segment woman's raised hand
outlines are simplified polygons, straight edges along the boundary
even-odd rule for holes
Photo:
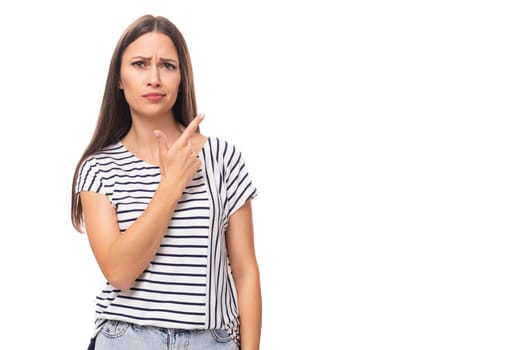
[[[161,130],[155,130],[154,132],[159,142],[159,163],[162,180],[171,181],[174,186],[179,189],[181,193],[201,166],[201,161],[197,158],[197,154],[193,150],[190,141],[191,136],[195,133],[199,125],[204,118],[204,114],[198,114],[192,121],[172,146],[169,146],[166,135]]]

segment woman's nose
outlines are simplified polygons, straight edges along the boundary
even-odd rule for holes
[[[157,87],[161,85],[159,70],[157,66],[155,65],[151,65],[150,71],[149,73],[148,86],[152,86]]]

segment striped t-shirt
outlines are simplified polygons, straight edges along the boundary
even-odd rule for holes
[[[229,217],[246,202],[258,194],[250,179],[241,152],[228,142],[215,137],[210,136],[198,155],[202,162],[201,167],[188,185],[180,198],[159,249],[147,268],[136,280],[128,291],[122,291],[107,283],[96,299],[96,310],[97,328],[106,320],[119,320],[142,325],[149,325],[166,328],[199,329],[236,328],[239,324],[236,291],[227,256],[225,237]],[[119,142],[90,157],[82,164],[77,183],[77,191],[92,191],[106,195],[116,210],[121,233],[125,231],[143,212],[150,201],[160,181],[160,168],[134,156]]]

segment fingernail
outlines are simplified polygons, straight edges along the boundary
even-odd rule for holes
[[[156,137],[159,137],[160,136],[160,132],[157,130],[155,130],[153,131]]]

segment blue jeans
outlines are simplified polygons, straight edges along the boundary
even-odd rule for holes
[[[95,339],[95,350],[141,350],[145,349],[150,350],[233,350],[239,350],[239,346],[234,341],[227,330],[218,329],[206,330],[191,330],[167,329],[148,326],[140,326],[120,321],[107,321],[102,327]]]

